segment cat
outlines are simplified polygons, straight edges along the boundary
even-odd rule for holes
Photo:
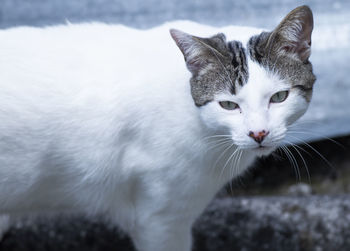
[[[220,188],[234,177],[242,175],[257,157],[270,154],[281,144],[289,126],[305,113],[310,102],[315,78],[310,60],[313,17],[309,6],[300,6],[289,13],[273,31],[266,32],[256,28],[230,26],[219,29],[186,21],[174,21],[149,30],[137,30],[118,25],[96,24],[71,24],[42,28],[19,27],[0,31],[0,212],[3,223],[2,233],[6,231],[9,219],[26,214],[50,212],[79,212],[91,217],[101,215],[109,222],[119,226],[130,235],[138,251],[189,251],[191,247],[191,226]],[[194,36],[177,29],[189,30]]]

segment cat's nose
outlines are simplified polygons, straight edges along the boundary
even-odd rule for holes
[[[269,131],[264,130],[257,132],[249,131],[248,136],[254,139],[257,143],[261,144],[261,143],[264,139],[269,133]]]

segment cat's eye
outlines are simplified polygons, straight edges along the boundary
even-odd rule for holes
[[[233,110],[239,108],[238,104],[235,103],[230,101],[223,101],[219,102],[220,106],[225,109],[228,110]]]
[[[270,103],[280,103],[284,101],[285,101],[288,96],[289,92],[287,91],[280,91],[282,92],[278,92],[273,95],[270,100]]]

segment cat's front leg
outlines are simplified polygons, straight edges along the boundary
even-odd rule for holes
[[[171,219],[159,217],[150,217],[148,220],[143,222],[143,224],[138,226],[132,231],[131,236],[136,247],[137,251],[190,251],[191,249],[192,236],[191,235],[191,223],[185,220],[177,219]]]

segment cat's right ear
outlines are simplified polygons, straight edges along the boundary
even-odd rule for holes
[[[307,61],[310,56],[311,50],[311,36],[313,28],[313,17],[311,9],[307,6],[301,6],[291,11],[283,20],[273,32],[271,36],[275,42],[274,46],[278,53],[285,53],[289,54],[294,55],[302,61],[304,62]]]
[[[171,29],[170,32],[171,35],[174,40],[184,56],[185,61],[188,69],[193,75],[197,75],[201,69],[203,69],[207,66],[210,59],[213,55],[212,50],[215,50],[209,42],[214,42],[215,39],[218,40],[226,39],[224,37],[220,37],[221,35],[219,34],[211,38],[207,39],[197,37],[175,29]]]

